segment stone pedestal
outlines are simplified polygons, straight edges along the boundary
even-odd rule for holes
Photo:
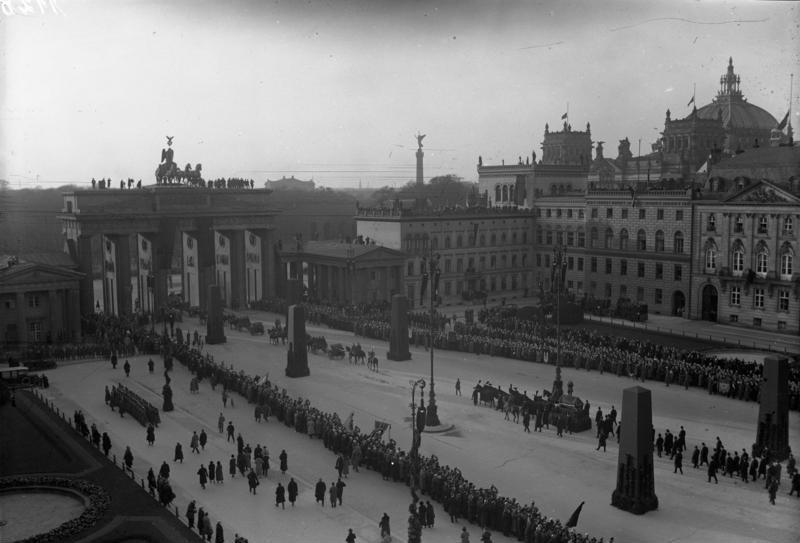
[[[402,295],[397,294],[392,296],[391,318],[390,341],[390,349],[387,355],[388,359],[396,361],[403,361],[412,359],[409,348],[408,315],[408,299]]]
[[[305,317],[303,307],[299,305],[293,305],[288,307],[288,319],[287,317],[289,349],[287,356],[287,366],[285,372],[287,377],[304,377],[310,375],[310,371],[308,365],[306,342]]]
[[[769,356],[764,359],[762,379],[759,398],[760,406],[756,441],[752,452],[760,454],[766,448],[769,452],[770,460],[784,461],[789,455],[788,428],[789,410],[788,377],[789,367],[787,358],[781,358],[774,356]]]
[[[210,285],[208,288],[207,303],[207,334],[205,340],[206,344],[219,344],[227,342],[224,333],[224,326],[220,293],[220,287],[217,285]]]
[[[623,389],[623,396],[621,416],[621,436],[618,461],[617,485],[612,495],[612,505],[635,514],[642,514],[658,508],[658,499],[654,490],[654,472],[651,430],[652,426],[652,404],[651,391],[639,386]]]

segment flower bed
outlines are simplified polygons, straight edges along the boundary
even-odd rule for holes
[[[65,541],[77,534],[83,532],[92,527],[104,516],[110,505],[111,500],[109,495],[100,487],[85,480],[46,476],[14,476],[0,479],[0,490],[35,488],[44,490],[48,488],[73,490],[88,498],[88,505],[81,515],[62,524],[53,530],[24,539],[21,543],[34,543],[57,542]]]

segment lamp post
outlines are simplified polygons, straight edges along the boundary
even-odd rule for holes
[[[431,248],[429,254],[427,275],[430,283],[429,330],[430,368],[430,378],[429,399],[426,417],[426,426],[440,426],[435,398],[434,381],[434,339],[435,319],[436,313],[434,305],[437,295],[440,272],[438,267],[438,263],[435,259]]]
[[[563,383],[561,377],[561,354],[560,315],[561,298],[564,290],[564,278],[567,266],[566,252],[566,248],[559,245],[553,248],[553,254],[552,271],[551,275],[553,291],[555,293],[556,313],[557,345],[556,370],[556,377],[553,386],[552,397],[557,401],[563,394]]]
[[[410,452],[411,470],[411,485],[410,483],[412,501],[409,507],[408,530],[407,529],[408,543],[421,543],[421,525],[416,513],[419,499],[418,491],[419,483],[419,456],[418,452],[421,441],[421,435],[425,425],[425,410],[423,396],[424,389],[426,385],[424,378],[414,381],[410,381],[412,388],[411,416],[412,438],[412,444]],[[415,393],[418,386],[420,389],[420,405],[418,410],[415,399]]]

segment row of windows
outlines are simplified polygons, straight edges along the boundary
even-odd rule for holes
[[[629,276],[629,271],[628,259],[619,259],[616,271],[614,265],[614,259],[610,258],[605,258],[603,262],[603,267],[604,273],[608,275],[617,274],[621,276]],[[584,270],[584,258],[580,257],[574,258],[568,255],[567,260],[567,269],[572,270],[577,269],[579,272]],[[537,267],[542,267],[549,268],[551,264],[550,254],[536,254],[536,263]],[[677,281],[683,281],[682,265],[672,265],[672,280]],[[656,262],[655,267],[654,279],[659,280],[664,280],[664,264]],[[640,278],[646,278],[646,266],[644,262],[636,262],[636,276]],[[590,257],[590,272],[594,273],[598,273],[600,260],[596,257]]]
[[[767,234],[769,229],[769,217],[766,215],[761,215],[757,217],[757,232],[760,234]],[[785,235],[791,235],[793,232],[793,217],[788,215],[782,218],[782,233]],[[715,212],[707,215],[706,226],[706,231],[716,231],[717,223]],[[737,215],[734,220],[734,233],[744,233],[744,217],[741,215]]]
[[[790,307],[790,291],[786,289],[782,289],[778,291],[777,308],[778,311],[788,312]],[[753,308],[758,309],[765,309],[766,292],[764,288],[754,288],[752,299]],[[742,288],[738,286],[732,286],[730,289],[729,301],[731,306],[741,306],[742,300]]]
[[[495,291],[516,290],[520,288],[525,288],[525,279],[524,274],[521,279],[518,275],[514,274],[508,277],[506,276],[493,276],[486,278],[481,278],[477,285],[481,291]],[[465,282],[461,280],[453,281],[446,280],[442,282],[442,288],[441,295],[444,296],[458,295],[464,291]],[[407,287],[408,296],[412,301],[415,286],[412,284]]]
[[[653,295],[650,303],[657,305],[663,304],[663,289],[659,288],[655,288],[652,293]],[[614,300],[614,292],[613,285],[609,283],[605,283],[603,295],[605,299]],[[647,303],[645,287],[637,287],[636,292],[636,301],[642,303]],[[619,284],[617,293],[619,298],[629,298],[628,286],[624,284]],[[590,284],[590,293],[596,296],[597,286],[596,282],[592,281]]]
[[[638,208],[638,218],[641,220],[646,220],[649,218],[647,208]],[[615,208],[611,207],[607,207],[605,211],[605,219],[614,219]],[[656,209],[656,220],[665,220],[665,210],[660,208]],[[600,214],[599,208],[593,207],[591,210],[591,219],[598,219]],[[675,210],[674,219],[676,221],[683,221],[683,210],[679,210]],[[629,219],[629,210],[626,208],[619,209],[622,219]]]
[[[554,241],[556,245],[574,246],[577,240],[577,247],[585,247],[585,233],[581,227],[575,232],[570,231],[564,232],[556,229],[555,233],[551,230],[543,231],[540,226],[536,232],[538,244],[552,245]],[[609,227],[604,231],[603,248],[626,250],[630,249],[630,240],[628,230],[623,228],[619,233],[619,237],[615,240],[613,229]],[[672,253],[677,254],[684,254],[684,237],[681,231],[677,231],[673,236]],[[637,232],[636,244],[635,248],[639,251],[647,251],[648,244],[647,233],[643,228]],[[657,230],[654,237],[654,252],[664,252],[666,248],[665,243],[665,233],[661,230]],[[589,248],[600,248],[598,228],[594,227],[590,231]]]
[[[575,209],[577,210],[569,209],[563,210],[560,208],[550,209],[552,208],[545,208],[544,212],[541,208],[537,208],[535,212],[536,217],[540,218],[544,215],[548,218],[554,217],[561,218],[564,214],[569,219],[576,217],[579,219],[584,219],[584,209]]]
[[[490,246],[497,246],[498,244],[510,244],[514,245],[519,243],[528,244],[528,232],[524,229],[521,234],[516,231],[512,231],[509,235],[506,231],[502,231],[499,236],[494,232],[488,235],[481,233],[478,237],[478,246],[487,246],[487,239]],[[413,236],[408,234],[405,240],[405,248],[406,252],[424,252],[430,249],[435,250],[439,250],[439,237],[435,235],[429,238],[427,234]],[[460,248],[464,246],[465,239],[463,234],[459,234],[455,236],[455,247],[452,246],[453,241],[449,235],[443,235],[443,249]],[[475,246],[475,239],[474,234],[468,234],[467,239],[469,246]]]
[[[519,265],[524,268],[528,263],[528,254],[522,254],[520,259],[518,254],[507,255],[503,254],[498,257],[497,255],[481,256],[477,258],[478,267],[476,269],[476,257],[468,257],[466,260],[466,271],[475,270],[482,271],[487,269],[487,261],[489,269],[504,268],[515,268]],[[417,271],[420,274],[424,273],[423,262],[408,261],[407,266],[407,276],[411,277],[415,275]],[[453,259],[444,258],[442,269],[444,273],[453,273]],[[455,272],[460,273],[465,271],[464,265],[465,263],[465,258],[455,258]]]
[[[756,247],[755,258],[755,272],[758,277],[765,278],[770,270],[770,260],[769,251],[765,243],[761,243]],[[781,280],[791,280],[793,273],[793,251],[790,246],[785,244],[781,252],[778,264]],[[731,252],[731,271],[733,275],[743,275],[745,268],[745,249],[738,239]],[[715,273],[718,265],[719,251],[714,243],[707,245],[705,256],[705,269],[707,273]]]

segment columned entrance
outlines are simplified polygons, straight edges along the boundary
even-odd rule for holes
[[[703,287],[702,292],[701,319],[716,322],[718,315],[718,294],[717,289],[712,285],[708,284]]]

